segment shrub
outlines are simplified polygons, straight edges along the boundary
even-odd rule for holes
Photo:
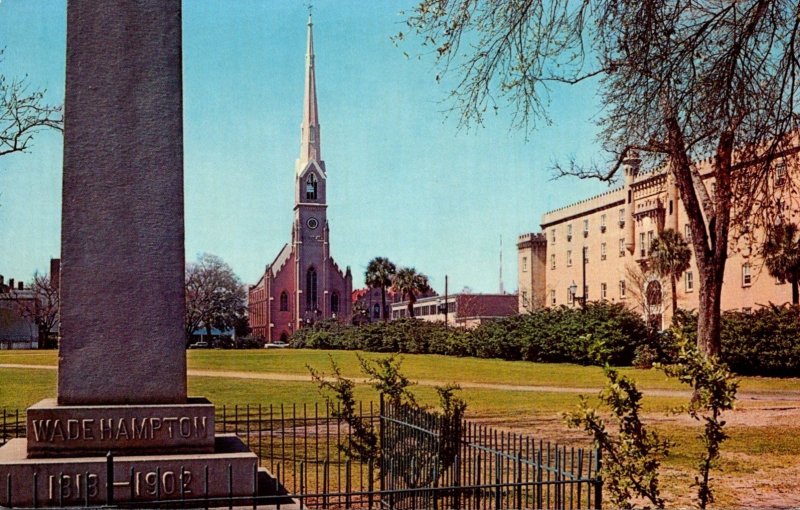
[[[720,360],[729,366],[732,371],[739,374],[781,376],[796,375],[800,369],[800,343],[795,341],[800,335],[800,307],[786,304],[782,306],[772,305],[760,308],[752,312],[728,311],[723,313],[721,319],[721,343]],[[663,352],[659,352],[659,360],[668,363],[672,362],[677,351],[675,337],[682,337],[693,343],[696,338],[697,315],[692,312],[682,311],[675,316],[669,332],[665,336],[661,347]]]
[[[375,352],[422,353],[549,362],[564,362],[624,365],[632,362],[636,347],[642,344],[647,335],[647,330],[643,322],[637,315],[618,304],[602,303],[588,303],[585,309],[562,307],[537,311],[526,315],[517,315],[487,322],[472,330],[409,318],[387,323],[383,322],[354,326],[322,321],[294,333],[290,340],[292,347],[328,349],[357,349]]]

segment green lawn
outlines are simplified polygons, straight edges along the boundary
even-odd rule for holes
[[[553,364],[429,355],[404,354],[402,370],[410,379],[441,381],[543,386],[556,386],[576,388],[599,387],[604,383],[602,368],[568,364]],[[307,365],[329,372],[331,358],[337,363],[345,376],[356,377],[361,376],[357,358],[357,353],[370,359],[386,355],[351,351],[335,351],[278,349],[258,350],[188,350],[188,367],[196,369],[297,374],[308,375]],[[791,390],[800,390],[800,378],[740,377],[740,391],[761,392],[781,392]],[[0,351],[0,364],[16,364],[57,365],[57,353],[53,351]],[[621,372],[634,378],[641,389],[685,389],[674,380],[668,380],[660,371],[623,368]]]

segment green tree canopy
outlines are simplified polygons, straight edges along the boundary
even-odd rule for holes
[[[368,264],[365,275],[365,283],[370,288],[379,288],[381,291],[381,301],[382,305],[381,312],[381,318],[387,322],[386,289],[392,285],[392,281],[397,271],[396,265],[387,258],[383,257],[374,257]]]
[[[392,282],[392,287],[395,292],[399,292],[408,302],[407,307],[409,317],[415,317],[413,308],[418,296],[431,290],[427,276],[418,272],[412,267],[405,267],[398,270]]]
[[[792,223],[780,223],[771,229],[762,248],[762,254],[764,258],[764,262],[771,276],[790,283],[792,287],[792,303],[796,305],[799,303],[798,282],[800,278],[800,233],[796,224]]]
[[[691,258],[691,250],[681,234],[672,229],[666,229],[651,243],[648,262],[657,273],[663,278],[669,278],[671,286],[672,306],[673,315],[677,309],[677,299],[676,282],[682,273],[689,269]]]

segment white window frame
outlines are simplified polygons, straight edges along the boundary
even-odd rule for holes
[[[619,295],[620,299],[626,299],[626,284],[625,280],[620,280],[619,283]]]
[[[572,265],[572,250],[567,250],[567,267],[571,267]]]
[[[693,275],[692,271],[686,271],[684,275],[684,288],[685,292],[690,293],[688,292],[693,292],[694,288]]]
[[[600,256],[601,260],[606,260],[607,256],[607,246],[605,242],[604,242],[602,243],[601,244],[601,254]]]
[[[752,275],[752,270],[751,272],[752,267],[749,262],[742,265],[742,287],[751,287],[753,282]]]
[[[522,272],[527,272],[528,270],[528,263],[527,265],[528,260],[527,257],[523,257],[522,260]]]
[[[607,284],[604,282],[602,282],[601,285],[601,296],[600,296],[602,300],[606,300],[607,298]]]

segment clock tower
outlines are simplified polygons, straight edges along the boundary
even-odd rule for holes
[[[294,216],[291,241],[266,269],[263,278],[249,291],[250,322],[255,336],[261,336],[272,341],[285,339],[299,328],[325,319],[348,320],[351,312],[352,275],[349,268],[343,273],[330,256],[330,249],[326,194],[327,175],[325,163],[322,158],[316,87],[312,19],[309,15],[307,30],[307,49],[305,61],[305,77],[303,111],[300,133],[300,153],[295,165],[295,185]]]
[[[295,179],[295,196],[293,238],[297,280],[296,306],[298,311],[298,326],[327,317],[326,311],[329,307],[330,291],[326,272],[329,255],[329,233],[326,215],[326,179],[325,164],[321,157],[320,129],[317,104],[313,40],[313,23],[310,15],[308,20],[303,115],[301,126],[301,142],[300,155],[296,162]]]

